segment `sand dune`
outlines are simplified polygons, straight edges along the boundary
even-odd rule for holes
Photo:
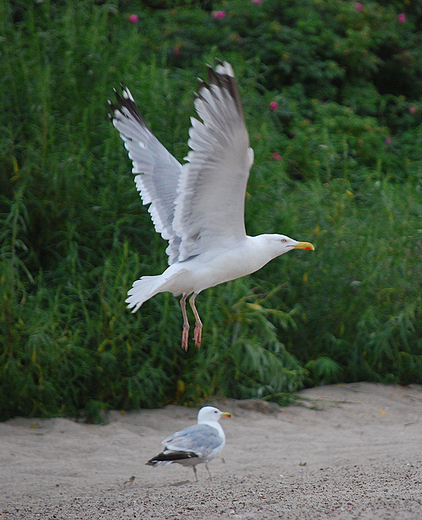
[[[174,431],[195,423],[197,410],[176,406],[123,414],[116,412],[109,413],[107,426],[89,425],[62,418],[44,420],[16,418],[0,424],[0,514],[7,519],[222,519],[399,519],[420,520],[422,516],[422,386],[401,387],[362,383],[321,387],[298,392],[306,405],[283,408],[258,401],[228,401],[209,403],[233,414],[233,418],[221,420],[227,439],[223,455],[210,463],[212,482],[203,465],[198,466],[199,483],[195,481],[192,469],[176,465],[158,468],[146,467],[144,463],[161,449],[161,440]]]

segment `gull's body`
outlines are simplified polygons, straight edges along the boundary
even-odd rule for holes
[[[146,465],[157,466],[165,465],[176,463],[186,466],[192,466],[197,481],[197,477],[196,464],[205,463],[207,470],[211,477],[207,463],[218,455],[222,450],[225,444],[225,435],[221,426],[218,421],[222,417],[230,417],[229,413],[221,411],[214,407],[207,406],[200,409],[198,413],[197,424],[176,432],[163,440],[164,450],[159,454],[148,461]]]
[[[134,311],[138,309],[141,304],[137,296],[138,283],[141,291],[145,290],[146,282],[151,281],[151,292],[149,298],[160,292],[171,291],[175,296],[185,293],[198,293],[203,290],[254,272],[279,255],[279,246],[280,238],[274,238],[274,235],[260,235],[255,237],[247,236],[230,248],[219,247],[183,262],[177,262],[168,267],[160,277],[152,276],[142,278],[142,283],[135,282],[133,288],[130,293],[133,300],[137,300]]]
[[[181,304],[184,319],[182,345],[187,350],[189,325],[186,313],[186,299],[191,294],[190,302],[196,321],[194,338],[197,346],[201,344],[202,324],[195,306],[195,298],[204,289],[253,273],[274,258],[293,249],[315,249],[309,242],[299,242],[283,235],[266,234],[253,237],[246,235],[244,220],[244,202],[247,182],[253,158],[239,94],[231,65],[218,63],[215,71],[208,66],[208,85],[200,80],[198,93],[195,99],[195,108],[202,121],[192,118],[188,144],[190,150],[183,166],[159,143],[145,123],[128,89],[123,88],[123,98],[116,93],[119,108],[111,104],[113,125],[118,129],[132,160],[136,185],[141,194],[144,204],[150,204],[149,209],[155,228],[170,243],[166,251],[169,257],[169,267],[159,276],[144,276],[135,281],[126,301],[134,313],[144,302],[160,292],[171,292],[174,296],[182,295]]]

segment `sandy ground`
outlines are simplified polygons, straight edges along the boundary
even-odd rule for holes
[[[160,452],[162,439],[172,432],[196,422],[197,409],[169,406],[164,409],[127,413],[111,412],[108,425],[89,425],[59,418],[46,420],[17,418],[0,424],[0,517],[10,519],[249,519],[422,519],[422,386],[404,387],[357,383],[321,387],[300,392],[307,406],[280,407],[258,401],[231,401],[212,403],[233,414],[233,418],[220,420],[228,438],[222,456],[210,463],[213,480],[209,479],[204,465],[198,466],[199,483],[195,481],[192,469],[177,465],[155,468],[145,465],[146,460]]]

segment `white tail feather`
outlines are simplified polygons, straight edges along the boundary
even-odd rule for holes
[[[134,282],[132,288],[128,292],[128,297],[125,301],[130,309],[133,308],[132,313],[136,312],[142,305],[146,301],[152,297],[158,292],[156,289],[157,283],[162,277],[160,274],[155,276],[144,276]]]

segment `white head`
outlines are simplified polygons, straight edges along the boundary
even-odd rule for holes
[[[207,424],[219,421],[221,417],[231,417],[231,414],[227,412],[222,412],[218,409],[210,406],[206,406],[199,410],[197,420],[198,424]]]
[[[313,244],[306,242],[299,242],[291,238],[284,235],[274,234],[263,234],[265,235],[260,235],[266,242],[268,249],[274,258],[294,249],[315,250]]]

